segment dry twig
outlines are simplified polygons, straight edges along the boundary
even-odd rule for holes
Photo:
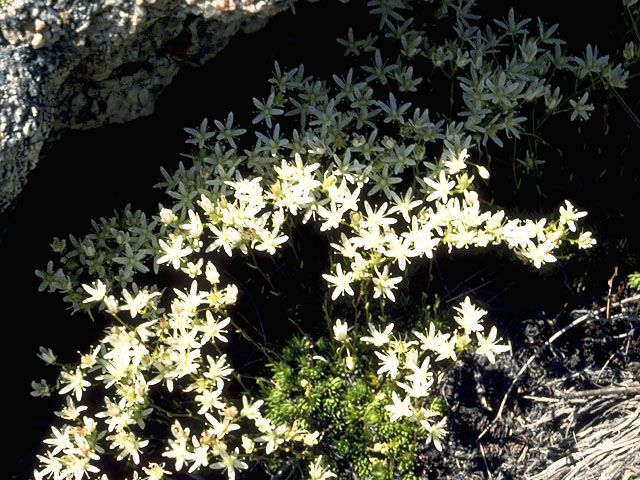
[[[520,378],[527,369],[540,355],[545,349],[569,330],[578,325],[595,316],[609,311],[610,304],[607,304],[607,306],[585,314],[577,318],[549,338],[540,348],[535,354],[533,354],[521,368],[507,390],[500,404],[498,411],[493,419],[480,434],[477,439],[479,441],[487,433],[490,428],[501,416],[509,396],[514,387]],[[631,302],[640,300],[640,295],[636,295],[627,298],[613,304],[614,307],[619,307]]]

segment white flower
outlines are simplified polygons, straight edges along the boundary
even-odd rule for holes
[[[51,395],[51,389],[46,380],[42,379],[38,382],[34,381],[31,382],[31,386],[33,390],[31,393],[32,396],[37,397],[47,397]]]
[[[140,440],[134,433],[123,430],[106,438],[112,441],[110,448],[113,449],[119,449],[120,451],[116,459],[119,461],[130,456],[133,461],[137,466],[140,462],[140,458],[139,456],[141,449],[149,444],[149,440]]]
[[[209,341],[214,341],[216,338],[221,341],[227,343],[227,338],[223,335],[228,332],[224,329],[231,321],[229,317],[222,320],[215,319],[211,311],[207,310],[205,314],[207,320],[197,327],[204,334],[201,341],[204,344]]]
[[[487,311],[476,307],[472,304],[469,297],[467,296],[459,307],[453,307],[459,314],[454,317],[455,321],[464,329],[465,334],[468,334],[474,331],[484,331],[484,326],[479,322],[483,316],[487,313]]]
[[[625,60],[631,60],[634,58],[635,54],[635,46],[634,42],[630,41],[625,44],[623,51],[623,56]]]
[[[106,294],[106,285],[100,280],[98,280],[94,283],[95,287],[90,286],[85,284],[82,285],[82,287],[85,291],[91,295],[91,296],[83,301],[83,303],[97,302],[102,301]]]
[[[386,326],[384,330],[378,330],[370,324],[369,328],[369,332],[373,335],[370,337],[366,336],[360,338],[360,340],[368,343],[372,343],[374,346],[379,347],[384,345],[389,342],[389,336],[393,329],[394,325],[395,324],[391,323]]]
[[[393,93],[389,93],[389,100],[388,104],[381,101],[376,102],[379,107],[387,114],[383,121],[385,123],[393,122],[397,122],[404,125],[405,121],[403,115],[408,109],[411,105],[411,102],[405,103],[398,107],[397,102]]]
[[[573,111],[569,120],[573,121],[579,116],[581,120],[588,120],[590,111],[594,110],[594,106],[586,103],[589,94],[586,91],[583,96],[577,101],[571,99],[570,102],[573,108]]]
[[[174,288],[174,292],[177,298],[173,301],[179,302],[182,309],[183,309],[190,314],[194,314],[199,306],[203,303],[203,299],[208,296],[208,292],[204,291],[198,291],[197,280],[193,280],[188,293],[182,291]]]
[[[410,385],[400,382],[396,384],[406,392],[408,396],[416,398],[427,397],[430,393],[430,388],[433,381],[426,381],[410,380]]]
[[[185,460],[194,462],[188,470],[189,473],[195,472],[198,468],[207,466],[209,462],[209,446],[205,444],[201,444],[197,437],[195,435],[191,437],[194,448],[193,452],[189,451],[185,453]]]
[[[63,464],[61,459],[55,456],[55,454],[50,451],[47,451],[46,456],[37,455],[40,465],[44,467],[39,471],[34,469],[34,480],[41,480],[45,478],[50,478],[52,473],[56,479],[57,478],[64,474],[63,471]]]
[[[279,235],[279,229],[275,228],[272,232],[265,236],[261,236],[259,243],[255,246],[256,250],[261,251],[266,251],[268,254],[273,255],[275,254],[277,248],[282,244],[287,241],[289,237],[286,235],[277,236]]]
[[[211,432],[219,438],[217,439],[221,439],[231,432],[240,429],[239,425],[235,423],[231,423],[231,419],[225,418],[221,422],[214,417],[209,413],[204,413],[205,417],[209,422],[212,426]],[[211,467],[214,468],[220,468],[218,467]]]
[[[126,303],[124,306],[120,307],[120,310],[128,310],[132,318],[135,318],[138,314],[143,312],[147,307],[151,305],[153,297],[160,296],[161,292],[156,292],[150,293],[145,290],[139,291],[134,298],[125,288],[122,293]]]
[[[597,45],[593,48],[589,43],[586,48],[584,60],[583,58],[575,57],[573,59],[577,65],[577,69],[576,73],[579,79],[590,73],[599,73],[608,63],[608,55],[606,56],[598,57],[598,52]]]
[[[556,261],[556,258],[550,253],[557,245],[557,243],[550,239],[545,240],[547,241],[535,244],[531,241],[527,242],[525,250],[521,252],[524,257],[530,260],[536,268],[540,268],[543,263],[551,263]]]
[[[164,469],[165,463],[159,464],[154,462],[150,462],[148,467],[142,467],[142,470],[149,476],[144,480],[162,480],[165,474],[169,474],[170,472]]]
[[[328,282],[336,286],[335,290],[333,292],[331,299],[336,300],[341,294],[346,293],[353,296],[354,292],[350,285],[353,278],[353,273],[351,272],[343,273],[342,266],[339,262],[336,267],[336,275],[322,274],[323,278]]]
[[[244,394],[242,398],[243,407],[240,413],[241,415],[253,420],[261,418],[261,414],[259,408],[264,404],[264,400],[258,400],[252,403],[251,404]]]
[[[418,251],[411,248],[413,242],[409,236],[405,236],[403,240],[394,235],[388,235],[388,244],[384,251],[385,255],[394,260],[398,265],[401,271],[405,271],[409,257],[415,257],[419,255]]]
[[[58,394],[64,394],[74,390],[77,401],[80,401],[82,394],[82,392],[92,384],[84,379],[84,373],[78,366],[74,374],[67,371],[62,371],[60,375],[61,379],[61,382],[68,384],[60,390]]]
[[[81,368],[85,369],[93,367],[96,363],[98,355],[102,347],[97,345],[90,353],[86,353],[81,355],[80,364]]]
[[[360,53],[359,49],[359,45],[362,41],[356,41],[353,34],[353,29],[349,27],[347,38],[346,40],[341,38],[335,39],[338,43],[346,47],[344,55],[346,56],[352,54],[358,56]]]
[[[199,129],[188,128],[184,128],[184,131],[192,136],[192,138],[186,140],[185,143],[196,144],[201,148],[203,147],[205,142],[210,138],[216,135],[216,132],[207,132],[208,119],[204,118],[201,123]]]
[[[79,414],[89,408],[86,406],[80,406],[76,407],[71,397],[67,395],[66,400],[66,405],[58,412],[54,412],[55,415],[64,419],[69,420],[75,420],[81,415]]]
[[[303,437],[303,441],[304,445],[308,446],[312,446],[317,445],[319,441],[320,433],[319,431],[316,431],[312,432],[308,432],[304,433]]]
[[[216,126],[220,132],[216,137],[217,140],[226,140],[232,147],[236,147],[233,137],[240,136],[246,133],[246,129],[233,127],[234,117],[233,111],[228,113],[225,124],[223,124],[217,120],[213,120]]]
[[[390,301],[395,301],[395,297],[392,290],[397,288],[396,284],[402,281],[402,277],[389,277],[389,266],[385,265],[382,273],[375,269],[377,277],[373,277],[374,291],[373,298],[378,298],[381,296],[386,296]]]
[[[212,463],[209,467],[213,469],[226,469],[228,476],[229,480],[235,480],[235,476],[236,470],[243,470],[248,468],[248,464],[238,458],[239,448],[238,450],[237,446],[233,453],[229,454],[226,450],[222,449],[219,450],[219,455],[221,458],[221,462]]]
[[[267,430],[264,435],[261,436],[254,439],[254,441],[262,443],[267,443],[265,450],[265,453],[268,455],[277,449],[279,445],[283,443],[285,439],[284,435],[287,429],[286,425],[281,425],[277,427],[272,427]]]
[[[168,440],[169,448],[161,455],[170,458],[174,458],[176,462],[175,467],[175,471],[180,471],[184,465],[184,461],[188,453],[187,441],[190,433],[190,428],[183,428],[177,419],[170,429],[174,438]]]
[[[432,425],[426,420],[421,420],[420,422],[423,427],[427,430],[428,434],[427,440],[427,444],[433,442],[434,446],[438,451],[442,451],[442,440],[444,436],[448,433],[445,428],[446,422],[446,417],[443,417],[436,425]]]
[[[413,194],[411,186],[401,198],[396,192],[391,191],[391,198],[394,202],[394,206],[390,208],[388,213],[391,214],[396,212],[400,212],[407,223],[411,223],[411,219],[409,215],[410,211],[419,205],[423,203],[421,199],[414,200],[412,194]]]
[[[309,465],[309,480],[326,480],[332,477],[336,477],[336,474],[332,473],[328,468],[322,468],[322,455],[320,455],[315,462]]]
[[[248,435],[243,435],[242,438],[242,446],[246,453],[249,454],[253,453],[255,449],[255,445],[252,439],[247,436]]]
[[[207,412],[213,408],[220,409],[225,408],[225,403],[221,402],[219,399],[222,392],[221,390],[217,390],[213,391],[208,389],[204,389],[201,394],[195,396],[195,400],[200,404],[200,408],[197,413],[201,415]]]
[[[402,402],[397,394],[394,390],[392,393],[392,397],[393,405],[386,405],[385,408],[390,414],[390,422],[394,422],[400,418],[405,417],[409,418],[413,416],[413,411],[411,407],[411,397],[407,395]]]
[[[433,382],[433,373],[429,370],[430,364],[430,357],[426,356],[423,361],[421,365],[417,365],[417,351],[416,354],[416,362],[412,361],[411,362],[407,361],[407,367],[412,370],[412,374],[407,376],[406,379],[414,383],[424,383],[425,388],[429,388]],[[416,351],[412,349],[414,352]]]
[[[567,200],[565,200],[566,207],[561,206],[559,209],[560,215],[560,224],[566,224],[570,231],[575,232],[576,228],[575,222],[579,219],[587,215],[587,212],[583,212],[577,211],[571,203]]]
[[[476,353],[485,355],[490,363],[495,363],[495,354],[505,352],[510,350],[510,346],[506,345],[500,345],[496,344],[497,330],[495,326],[493,326],[490,331],[488,337],[484,337],[481,333],[476,332],[478,343],[478,348],[476,349]]]
[[[176,220],[177,220],[177,216],[175,215],[171,209],[163,208],[160,211],[160,218],[163,223],[168,225],[169,224]]]
[[[424,333],[414,331],[413,334],[421,340],[421,350],[430,350],[438,353],[441,349],[441,344],[449,339],[449,334],[443,334],[439,330],[437,333],[435,325],[432,321],[427,332],[426,330],[427,335],[422,334]]]
[[[252,180],[244,179],[236,182],[228,181],[223,182],[230,186],[235,192],[234,197],[241,201],[258,205],[263,205],[263,189],[261,185],[262,177],[258,176],[251,179]]]
[[[51,428],[53,435],[52,437],[44,440],[44,443],[51,445],[55,447],[51,454],[53,456],[60,452],[74,447],[73,443],[70,438],[70,425],[65,425],[62,431],[53,426]]]
[[[547,91],[545,91],[544,97],[546,108],[549,110],[553,110],[558,107],[562,99],[562,95],[560,93],[560,88],[556,87],[552,93],[550,86]]]
[[[266,125],[270,128],[272,128],[272,117],[284,113],[284,110],[279,108],[275,108],[273,104],[275,99],[275,92],[272,92],[268,98],[266,102],[262,102],[255,98],[253,98],[253,102],[259,112],[257,116],[253,118],[252,123],[255,124],[261,121],[265,121]]]
[[[586,232],[582,232],[579,237],[578,240],[578,244],[579,248],[583,249],[590,248],[598,242],[593,238],[592,237],[592,233],[588,231]]]
[[[373,353],[380,359],[381,363],[381,367],[377,371],[378,376],[383,373],[388,372],[389,376],[393,379],[397,378],[398,371],[400,364],[399,360],[392,348],[387,351],[389,355],[385,355],[377,351]]]
[[[431,192],[426,200],[431,201],[438,199],[442,200],[442,203],[446,203],[449,195],[450,195],[453,188],[456,184],[454,180],[449,181],[447,175],[444,170],[440,170],[439,178],[437,182],[429,178],[425,178],[424,182],[435,191]]]
[[[463,171],[466,169],[466,158],[468,158],[467,149],[463,149],[458,155],[452,154],[454,153],[449,153],[449,158],[444,165],[448,168],[450,176]]]
[[[199,199],[196,203],[204,210],[205,214],[209,216],[214,214],[216,207],[213,203],[205,194],[201,194],[200,201]]]
[[[215,265],[208,261],[205,267],[205,276],[207,280],[211,285],[215,285],[219,283],[220,279],[220,275]]]
[[[524,27],[531,19],[527,18],[516,23],[514,9],[510,7],[507,20],[505,21],[494,19],[494,22],[502,28],[507,33],[512,36],[526,32]]]
[[[344,215],[347,210],[344,206],[338,206],[336,202],[331,202],[329,210],[323,206],[319,206],[317,211],[318,211],[319,216],[325,219],[321,226],[320,231],[325,231],[335,229],[339,227]]]
[[[349,354],[347,354],[345,358],[345,363],[349,371],[353,371],[353,370],[355,367],[355,361],[353,356]]]
[[[119,304],[116,298],[112,295],[111,295],[104,298],[104,302],[107,312],[113,315],[116,315],[120,309]]]
[[[160,239],[159,244],[165,254],[160,257],[155,261],[159,264],[171,262],[174,269],[178,270],[181,265],[181,259],[186,256],[192,253],[192,249],[189,247],[182,248],[183,238],[180,234],[178,237],[174,237],[171,244],[166,243],[164,240]]]
[[[181,225],[181,228],[187,230],[192,237],[196,238],[200,236],[203,232],[203,227],[202,222],[198,214],[189,208],[188,212],[190,223],[185,224]]]

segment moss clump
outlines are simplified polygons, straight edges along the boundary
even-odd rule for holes
[[[314,342],[305,335],[292,338],[282,350],[279,360],[269,365],[271,372],[271,381],[263,381],[261,385],[267,416],[277,422],[297,422],[300,427],[310,431],[318,431],[322,434],[317,450],[333,462],[331,470],[338,473],[338,479],[352,478],[350,473],[355,473],[358,478],[372,478],[378,480],[396,479],[399,472],[406,480],[415,478],[417,446],[426,440],[426,432],[415,422],[399,421],[390,423],[384,407],[389,403],[392,387],[390,383],[382,382],[376,374],[376,367],[367,346],[361,343],[350,370],[341,345],[324,337]],[[286,458],[273,458],[269,462],[268,468],[276,472],[286,466],[292,469],[299,467],[288,463]]]

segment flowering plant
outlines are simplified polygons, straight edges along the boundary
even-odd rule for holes
[[[396,472],[413,479],[418,443],[443,449],[447,421],[437,387],[446,368],[468,350],[491,361],[510,348],[498,342],[497,328],[484,329],[484,312],[467,297],[456,308],[452,323],[430,321],[399,326],[392,307],[412,278],[411,265],[438,252],[503,245],[536,268],[553,261],[565,244],[589,249],[596,241],[577,224],[586,215],[566,199],[554,218],[521,219],[482,204],[477,185],[490,177],[479,153],[525,134],[530,124],[524,109],[541,108],[549,115],[564,111],[561,90],[550,81],[554,68],[581,78],[594,73],[610,88],[623,88],[627,73],[589,46],[585,59],[564,56],[553,28],[539,22],[535,33],[510,10],[507,20],[497,20],[498,32],[477,27],[471,1],[442,2],[431,9],[414,9],[417,19],[406,15],[414,3],[400,0],[370,0],[370,11],[379,18],[382,39],[372,35],[357,41],[352,29],[341,42],[347,53],[367,60],[328,82],[305,75],[304,65],[284,71],[276,62],[268,96],[254,100],[256,133],[253,147],[231,113],[224,119],[186,129],[193,150],[174,173],[161,168],[168,203],[151,216],[131,209],[93,222],[93,232],[82,238],[55,239],[52,246],[61,259],[36,274],[42,278],[41,290],[60,291],[73,310],[110,319],[101,341],[73,364],[60,364],[51,349],[41,349],[41,359],[61,369],[54,382],[33,382],[34,395],[62,394],[67,400],[34,474],[35,478],[141,478],[158,480],[175,471],[221,470],[231,480],[255,463],[279,474],[288,469],[316,480],[348,475],[394,478]],[[308,225],[327,239],[329,267],[322,272],[321,302],[326,329],[316,336],[304,332],[280,349],[256,341],[250,326],[239,325],[232,310],[240,297],[237,281],[222,266],[227,259],[241,257],[252,267],[252,281],[262,278],[264,295],[279,295],[273,272],[264,271],[264,259],[281,260],[290,253],[301,264],[296,247],[300,226]],[[422,84],[427,72],[441,70],[459,81],[460,109],[453,115],[429,111]],[[231,329],[264,354],[269,372],[258,370],[256,383],[230,364]],[[456,38],[440,42],[426,35],[428,22],[454,23]],[[589,118],[587,91],[571,100],[571,120]],[[335,420],[353,427],[357,440],[341,444]],[[185,278],[176,289],[173,274]],[[389,50],[401,53],[391,60]],[[503,68],[501,57],[511,58]]]

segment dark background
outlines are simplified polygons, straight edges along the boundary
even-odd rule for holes
[[[315,3],[298,2],[295,16],[289,11],[276,16],[263,30],[252,34],[239,33],[215,59],[198,69],[186,65],[157,101],[154,115],[122,125],[111,125],[83,132],[70,131],[42,158],[12,208],[0,216],[0,263],[2,271],[3,340],[5,420],[0,431],[5,460],[3,467],[8,479],[27,479],[53,417],[51,411],[58,409],[58,398],[37,399],[30,396],[30,381],[52,376],[36,355],[41,344],[52,349],[68,360],[96,339],[95,325],[81,315],[71,316],[59,296],[36,292],[41,280],[34,275],[35,269],[45,269],[48,260],[54,258],[49,246],[54,235],[64,239],[70,233],[80,237],[89,231],[90,219],[109,215],[131,202],[132,208],[154,213],[159,202],[169,202],[153,185],[160,181],[159,166],[172,170],[189,149],[183,127],[198,127],[203,117],[222,120],[233,109],[237,123],[251,132],[252,97],[263,98],[268,94],[267,82],[277,58],[283,70],[305,63],[305,72],[326,78],[329,73],[345,71],[349,63],[335,37],[345,37],[349,25],[360,38],[371,21],[364,2],[351,1],[348,5],[332,0]],[[475,271],[482,270],[494,285],[479,292],[496,315],[513,316],[502,320],[504,327],[515,320],[516,303],[527,297],[529,302],[518,315],[555,310],[601,295],[614,266],[619,264],[624,275],[634,269],[636,244],[632,231],[638,223],[636,184],[639,171],[637,149],[620,151],[638,131],[615,103],[609,106],[610,137],[592,136],[592,128],[602,133],[605,120],[599,104],[590,128],[579,128],[577,123],[564,123],[563,135],[567,164],[549,166],[552,177],[548,206],[509,194],[508,167],[496,162],[495,180],[490,186],[503,205],[554,208],[565,196],[590,213],[588,221],[612,245],[599,251],[595,263],[561,266],[545,275],[526,267],[501,264],[500,258],[463,255],[440,264],[444,284],[459,285]],[[517,16],[540,16],[548,23],[560,22],[559,36],[569,42],[572,52],[581,52],[587,42],[600,44],[603,53],[609,44],[622,47],[618,6],[587,11],[581,2],[571,1],[556,9],[557,2],[525,2],[517,6]],[[589,267],[588,289],[578,293],[571,283],[574,270]],[[492,2],[488,15],[505,17],[511,2]],[[602,181],[595,178],[603,168],[609,172]],[[626,242],[624,248],[614,247],[621,239]],[[628,90],[621,93],[638,102]],[[475,280],[464,288],[473,288]]]

